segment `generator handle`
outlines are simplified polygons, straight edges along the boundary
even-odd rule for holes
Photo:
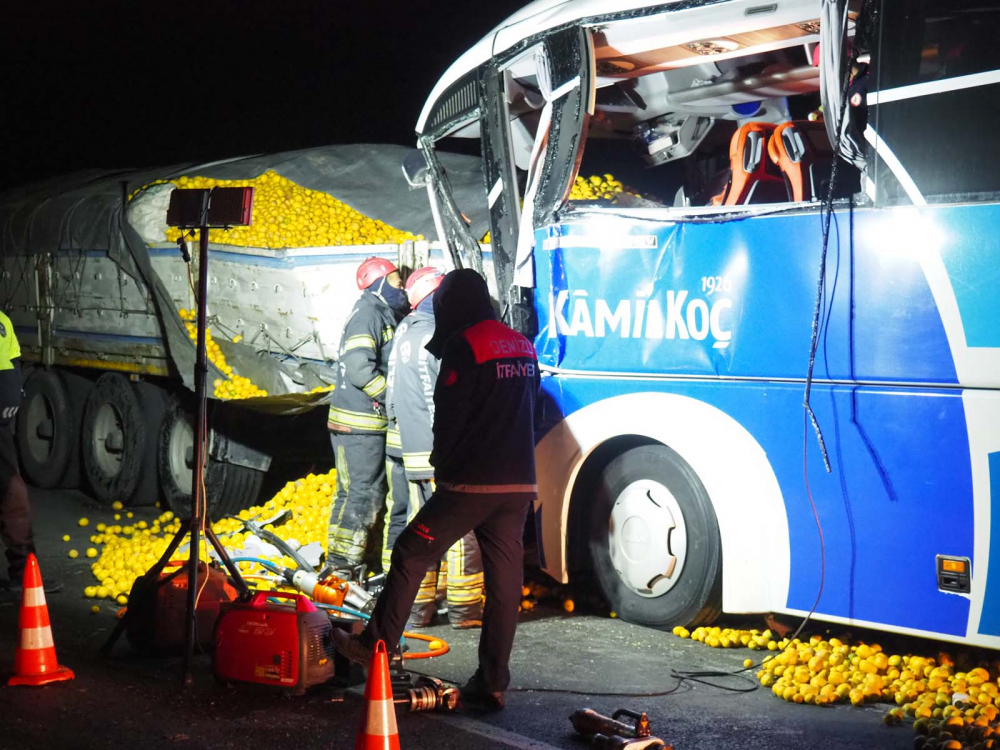
[[[273,591],[259,591],[254,594],[249,603],[251,607],[259,608],[263,608],[268,598],[283,598],[296,600],[296,611],[300,613],[314,612],[318,610],[307,597],[301,594],[296,593]]]

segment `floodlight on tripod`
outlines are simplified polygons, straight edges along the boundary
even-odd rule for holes
[[[204,534],[233,578],[241,596],[249,598],[249,590],[235,565],[207,523],[207,501],[204,482],[207,440],[207,387],[208,362],[206,352],[206,315],[208,280],[209,230],[251,225],[254,189],[249,187],[225,188],[218,187],[210,189],[174,189],[171,194],[167,214],[167,225],[188,230],[199,229],[199,267],[198,272],[195,388],[198,407],[195,436],[191,515],[178,531],[163,556],[169,558],[185,534],[190,533],[188,573],[188,596],[185,639],[184,685],[191,683],[191,667],[195,638],[198,570],[200,550],[200,534]],[[182,251],[189,262],[186,246],[181,242]]]

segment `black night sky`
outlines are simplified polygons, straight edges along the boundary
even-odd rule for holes
[[[0,189],[84,168],[150,166],[351,142],[390,142],[412,145],[414,125],[427,94],[449,64],[499,22],[525,4],[526,0],[351,2],[249,2],[245,0],[153,0],[26,3],[16,0],[6,5],[0,28]]]

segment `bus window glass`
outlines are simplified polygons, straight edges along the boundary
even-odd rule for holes
[[[880,88],[887,89],[981,73],[1000,69],[1000,6],[979,0],[894,0],[884,3],[881,23],[883,48],[892,53],[883,55],[880,61]]]
[[[1000,191],[1000,172],[994,167],[1000,158],[1000,140],[996,136],[996,123],[1000,110],[1000,23],[1000,7],[963,0],[936,0],[924,2],[884,2],[879,49],[873,57],[873,78],[879,91],[872,101],[867,140],[877,146],[878,157],[874,169],[880,204],[992,200]]]

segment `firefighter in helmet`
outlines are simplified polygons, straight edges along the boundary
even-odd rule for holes
[[[397,322],[406,314],[408,307],[400,276],[394,264],[384,258],[372,257],[362,262],[357,271],[357,285],[362,292],[345,324],[340,344],[336,384],[332,394],[328,417],[337,471],[337,484],[328,531],[327,571],[348,569],[362,562],[368,545],[368,537],[384,501],[387,420],[385,406],[388,361]]]

